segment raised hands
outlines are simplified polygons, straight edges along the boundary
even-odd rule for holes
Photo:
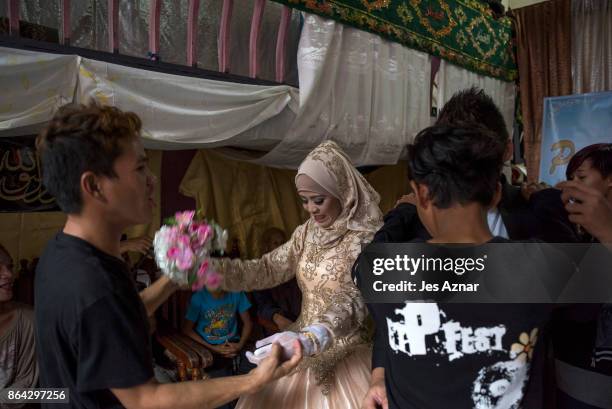
[[[603,243],[612,243],[612,204],[601,192],[596,189],[575,181],[567,181],[558,183],[557,188],[561,189],[562,193],[561,197],[569,214],[568,216],[570,221],[581,226],[589,233]]]

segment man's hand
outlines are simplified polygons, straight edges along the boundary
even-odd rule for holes
[[[302,350],[300,342],[296,340],[294,343],[293,348],[294,353],[290,360],[280,364],[281,360],[282,348],[277,344],[273,344],[269,355],[259,363],[258,367],[248,373],[253,377],[254,383],[253,393],[259,390],[266,384],[282,377],[290,373],[298,364],[302,358]]]
[[[372,378],[370,383],[370,387],[366,395],[362,404],[362,409],[377,409],[379,408],[388,409],[388,403],[385,384],[384,373],[384,368],[375,368],[372,373]]]
[[[276,312],[273,316],[273,321],[278,327],[281,331],[283,331],[290,326],[293,322],[284,316]]]
[[[575,181],[565,181],[556,186],[562,190],[561,197],[569,214],[568,217],[571,222],[580,225],[593,236],[603,243],[612,243],[612,203],[605,198],[600,191]]]
[[[130,251],[133,252],[137,252],[142,254],[146,254],[149,249],[151,248],[152,244],[152,239],[146,235],[141,237],[125,240],[120,242],[120,252],[123,253]]]

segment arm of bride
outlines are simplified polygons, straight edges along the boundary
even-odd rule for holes
[[[213,260],[215,269],[223,278],[222,288],[227,291],[250,291],[271,288],[288,281],[295,276],[298,261],[302,251],[305,232],[305,225],[300,225],[296,229],[288,242],[258,259],[246,260],[223,258]]]

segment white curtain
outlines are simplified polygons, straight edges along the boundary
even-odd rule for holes
[[[357,166],[395,164],[402,156],[404,149],[420,130],[430,125],[430,82],[431,60],[429,55],[382,39],[378,36],[313,15],[305,14],[297,61],[300,75],[300,90],[287,86],[256,86],[160,73],[71,56],[63,56],[0,48],[0,130],[46,122],[58,107],[74,99],[80,103],[91,98],[137,113],[142,119],[145,146],[152,149],[172,149],[236,147],[268,152],[255,159],[242,151],[232,156],[275,167],[296,168],[306,155],[323,140],[330,139],[339,143]],[[511,131],[513,120],[515,93],[513,84],[476,74],[442,61],[435,98],[441,106],[455,92],[473,85],[483,88],[499,106]]]
[[[31,127],[46,123],[60,106],[72,101],[77,79],[78,65],[78,57],[71,55],[62,55],[26,52],[22,50],[0,47],[0,130],[9,135],[14,128]]]
[[[205,148],[222,146],[259,147],[277,143],[284,133],[262,135],[257,132],[241,135],[267,121],[267,127],[279,122],[279,127],[285,126],[294,117],[293,110],[297,109],[297,90],[289,86],[262,86],[210,80],[155,72],[92,60],[82,59],[79,75],[79,86],[77,92],[77,101],[85,101],[90,98],[137,113],[143,121],[143,135],[146,147],[156,149],[176,149]]]
[[[306,13],[298,51],[298,66],[300,86],[300,106],[296,121],[278,146],[258,161],[263,164],[295,168],[311,149],[325,139],[332,139],[341,145],[356,165],[395,164],[403,149],[413,138],[418,131],[429,124],[429,91],[430,57],[425,54],[382,39],[378,36],[340,24],[334,21]]]
[[[612,90],[612,1],[606,0],[572,0],[572,67],[573,93],[579,93],[598,92]]]
[[[228,146],[268,150],[279,142],[295,117],[298,104],[298,90],[289,86],[258,86],[160,73],[91,60],[72,55],[60,55],[34,52],[0,47],[0,136],[22,135],[35,133],[48,122],[60,106],[72,102],[84,102],[92,98],[103,104],[111,104],[123,110],[136,112],[143,121],[143,135],[146,148],[153,149],[183,149]]]
[[[490,77],[477,74],[443,60],[442,59],[437,78],[437,96],[438,110],[458,91],[474,86],[481,88],[491,97],[500,110],[504,118],[508,131],[509,135],[513,135],[514,115],[515,109],[516,89],[515,84]]]

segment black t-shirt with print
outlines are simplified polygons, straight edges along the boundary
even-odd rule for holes
[[[109,389],[130,387],[146,383],[153,377],[152,362],[148,322],[144,307],[124,262],[97,249],[84,240],[59,232],[48,244],[37,267],[35,282],[36,339],[40,371],[40,387],[69,388],[69,405],[47,404],[49,408],[67,407],[78,408],[118,408],[122,406]]]
[[[384,366],[387,394],[390,408],[412,409],[463,408],[520,408],[529,378],[530,364],[540,328],[549,318],[551,310],[550,304],[447,304],[406,302],[401,304],[367,304],[376,324],[373,366]],[[495,237],[491,242],[502,243],[510,241]]]
[[[542,305],[508,304],[504,305],[474,304],[407,303],[403,304],[372,304],[370,309],[378,326],[377,333],[382,335],[376,342],[385,342],[386,351],[384,358],[385,378],[390,408],[414,409],[443,408],[519,408],[529,379],[529,366],[539,329],[548,316],[547,311]],[[418,324],[411,326],[405,324],[411,321]]]

